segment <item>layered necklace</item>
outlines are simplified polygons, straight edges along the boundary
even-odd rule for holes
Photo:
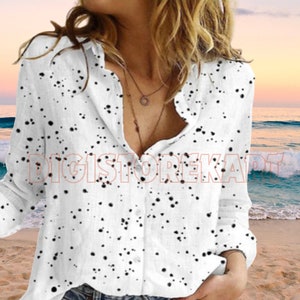
[[[140,92],[141,96],[139,100],[140,104],[142,104],[144,106],[148,106],[150,102],[149,97],[153,95],[162,89],[165,84],[163,83],[159,88],[148,94],[147,95],[142,92],[140,88],[132,74],[128,68],[126,68],[127,73],[129,74],[131,78],[139,92]]]
[[[123,68],[123,72],[124,74],[126,94],[128,98],[133,117],[134,118],[133,122],[135,126],[135,131],[137,132],[141,149],[143,154],[145,151],[145,149],[143,141],[141,137],[140,128],[136,115],[133,105],[133,101],[131,92],[129,86],[127,77],[127,73],[130,76],[137,89],[141,95],[140,100],[139,98],[139,103],[144,106],[148,106],[150,102],[149,97],[153,95],[162,89],[165,84],[164,83],[157,89],[149,94],[144,94],[141,90],[139,86],[131,73],[128,69],[129,68]],[[154,134],[161,119],[161,117],[165,108],[166,104],[165,102],[164,102],[157,121],[150,135],[151,138]]]

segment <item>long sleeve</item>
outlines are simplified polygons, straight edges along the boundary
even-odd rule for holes
[[[246,255],[248,268],[253,262],[256,255],[256,239],[249,227],[249,213],[252,203],[248,193],[247,182],[248,178],[247,169],[248,171],[251,141],[252,121],[252,110],[254,94],[254,75],[251,69],[248,65],[244,64],[239,74],[241,80],[236,80],[235,85],[228,94],[235,101],[235,105],[232,110],[232,117],[233,115],[232,125],[228,133],[228,146],[225,154],[224,163],[221,194],[219,202],[219,212],[217,230],[217,254],[233,249],[239,249]]]
[[[24,218],[29,211],[34,209],[35,204],[44,196],[44,183],[39,172],[43,169],[44,141],[44,133],[41,118],[43,112],[40,109],[39,104],[40,98],[36,90],[40,74],[35,74],[34,67],[35,61],[23,59],[20,66],[16,102],[16,116],[14,125],[12,130],[9,149],[5,161],[7,172],[4,177],[0,180],[0,237],[4,237],[12,234],[20,229]]]

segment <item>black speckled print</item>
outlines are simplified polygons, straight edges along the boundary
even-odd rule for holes
[[[26,213],[33,209],[41,197],[46,199],[45,214],[39,236],[29,287],[22,300],[60,300],[67,290],[85,283],[107,295],[146,295],[166,297],[183,297],[192,294],[211,273],[222,273],[226,262],[219,254],[230,249],[240,249],[246,254],[248,267],[252,264],[256,253],[256,239],[249,229],[248,213],[251,203],[247,190],[247,168],[251,136],[251,113],[253,101],[254,76],[249,64],[222,59],[202,64],[200,78],[196,64],[192,69],[187,82],[174,100],[177,112],[189,124],[175,137],[158,141],[139,158],[132,150],[124,138],[123,125],[122,87],[116,75],[104,67],[104,53],[101,45],[91,42],[84,44],[89,64],[90,77],[87,88],[82,92],[87,76],[83,53],[79,50],[68,50],[53,58],[55,53],[71,44],[65,36],[53,51],[38,60],[21,60],[17,99],[17,111],[8,154],[6,159],[7,173],[0,183],[0,238],[18,231]],[[27,56],[40,55],[55,42],[52,37],[37,37],[28,50]]]

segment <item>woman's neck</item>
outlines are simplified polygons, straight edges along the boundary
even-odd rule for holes
[[[149,9],[146,10],[142,11],[138,14],[129,18],[118,18],[117,24],[118,32],[118,40],[117,47],[125,61],[129,69],[138,76],[149,80],[158,79],[161,75],[163,79],[169,76],[164,72],[162,63],[160,61],[151,38],[150,25],[150,16]]]

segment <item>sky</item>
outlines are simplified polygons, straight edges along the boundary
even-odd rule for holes
[[[253,60],[251,64],[256,76],[256,88],[254,106],[300,107],[300,0],[236,0],[236,10],[235,29],[232,43],[234,47],[243,50],[243,56],[249,60]],[[19,66],[11,64],[17,59],[19,45],[38,32],[52,29],[51,20],[63,25],[68,10],[75,4],[75,0],[1,0],[0,5],[1,16],[0,21],[0,104],[15,104],[15,95]]]

